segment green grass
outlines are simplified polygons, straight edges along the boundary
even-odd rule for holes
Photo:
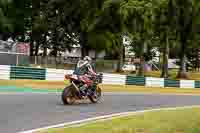
[[[65,86],[64,81],[53,81],[37,80],[0,80],[0,86],[13,86],[26,88],[41,89],[63,89]]]
[[[126,117],[120,118],[114,118],[111,120],[109,120],[101,122],[96,122],[85,125],[79,127],[75,127],[55,129],[51,129],[47,131],[39,132],[42,133],[200,133],[200,108],[194,108],[192,109],[182,109],[171,111],[160,111],[150,112],[133,116]]]

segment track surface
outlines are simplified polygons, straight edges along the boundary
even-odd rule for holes
[[[75,105],[71,106],[64,106],[61,102],[59,94],[30,94],[26,93],[24,94],[0,94],[0,131],[3,133],[14,133],[27,130],[58,124],[66,122],[70,122],[75,120],[79,120],[87,118],[121,112],[141,110],[148,109],[166,107],[176,107],[192,105],[200,105],[200,96],[168,95],[161,95],[151,94],[153,95],[147,94],[123,94],[117,93],[113,94],[109,93],[104,94],[103,99],[99,104],[90,104],[89,102],[79,103]]]

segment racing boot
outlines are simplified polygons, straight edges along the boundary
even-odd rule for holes
[[[86,91],[87,87],[88,86],[84,85],[80,87],[80,92],[82,96],[86,96]]]
[[[89,85],[88,91],[89,89],[89,95],[92,96],[93,96],[96,90],[96,86],[94,85],[90,86]]]

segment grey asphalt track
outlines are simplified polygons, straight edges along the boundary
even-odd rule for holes
[[[80,103],[70,106],[64,106],[61,101],[60,94],[30,94],[27,93],[23,94],[0,94],[0,133],[14,133],[43,127],[61,123],[84,119],[97,116],[108,115],[114,113],[142,110],[155,108],[172,107],[177,107],[195,105],[200,105],[200,96],[173,95],[143,94],[130,94],[122,93],[124,94],[117,93],[113,94],[107,93],[103,95],[103,99],[100,103],[96,104],[91,104],[88,102]]]

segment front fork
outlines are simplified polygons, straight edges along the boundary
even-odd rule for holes
[[[76,84],[72,81],[73,82],[71,82],[74,87],[78,93],[79,98],[81,96],[80,91]]]

